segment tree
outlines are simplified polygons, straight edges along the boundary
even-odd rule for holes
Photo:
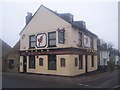
[[[115,69],[115,61],[113,59],[107,62],[108,64],[108,71],[110,71],[112,73]]]
[[[113,45],[114,46],[112,42],[108,42],[108,49],[112,49]]]

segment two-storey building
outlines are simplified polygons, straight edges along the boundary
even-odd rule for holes
[[[41,5],[33,16],[30,12],[26,17],[26,25],[20,33],[20,72],[34,73],[43,74],[62,75],[65,76],[73,76],[89,72],[94,71],[97,69],[97,36],[88,30],[86,28],[85,22],[83,21],[74,21],[73,15],[69,13],[64,13],[60,14],[53,11],[42,5]]]

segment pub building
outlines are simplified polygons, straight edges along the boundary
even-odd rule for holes
[[[26,18],[26,24],[22,31],[20,33],[20,59],[19,64],[20,62],[20,67],[19,72],[28,73],[46,74],[53,75],[69,76],[73,76],[90,72],[97,70],[97,35],[94,34],[87,29],[84,21],[74,21],[73,16],[72,14],[68,13],[60,13],[62,14],[53,11],[46,7],[42,5],[41,5],[35,13],[34,16],[33,14],[28,12]]]

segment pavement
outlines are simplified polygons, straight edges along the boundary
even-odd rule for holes
[[[35,79],[39,79],[40,77],[40,81],[42,78],[43,80],[52,81],[50,80],[54,81],[52,80],[59,82],[67,81],[68,82],[72,80],[72,82],[83,82],[81,83],[86,82],[93,80],[91,81],[98,79],[112,75],[112,73],[117,72],[119,71],[117,70],[115,70],[115,71],[111,73],[112,72],[103,72],[97,71],[93,73],[88,73],[83,75],[70,77],[58,76],[46,75],[32,74],[23,73],[15,72],[6,72],[2,74],[4,75],[15,76],[13,75],[18,76],[18,75],[22,76],[23,79],[24,75],[26,79],[26,75],[29,80],[29,78],[33,79],[31,78]]]

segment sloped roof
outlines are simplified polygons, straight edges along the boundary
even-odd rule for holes
[[[75,23],[74,21],[72,22],[69,21],[64,19],[64,18],[60,16],[60,14],[55,12],[52,10],[48,8],[43,5],[41,5],[34,14],[29,22],[30,22],[35,15],[41,7],[43,7],[47,9],[59,17],[72,25],[72,27],[77,28],[87,33],[94,35],[96,37],[98,36],[96,35],[87,29],[80,26]],[[21,32],[20,31],[20,35],[22,32],[26,27],[29,23],[26,25],[25,26]]]
[[[109,49],[108,48],[103,46],[104,45],[97,45],[98,49],[98,50],[102,51],[101,50],[105,51],[109,51]]]
[[[2,50],[2,57],[4,57],[9,53],[12,48],[12,47],[7,44],[7,43],[0,39],[0,45],[2,45],[2,47],[0,47]]]
[[[20,39],[10,51],[8,54],[13,53],[18,54],[19,53],[20,43]]]
[[[12,50],[14,51],[12,52],[18,53],[18,52],[20,48],[20,39],[15,45]]]

